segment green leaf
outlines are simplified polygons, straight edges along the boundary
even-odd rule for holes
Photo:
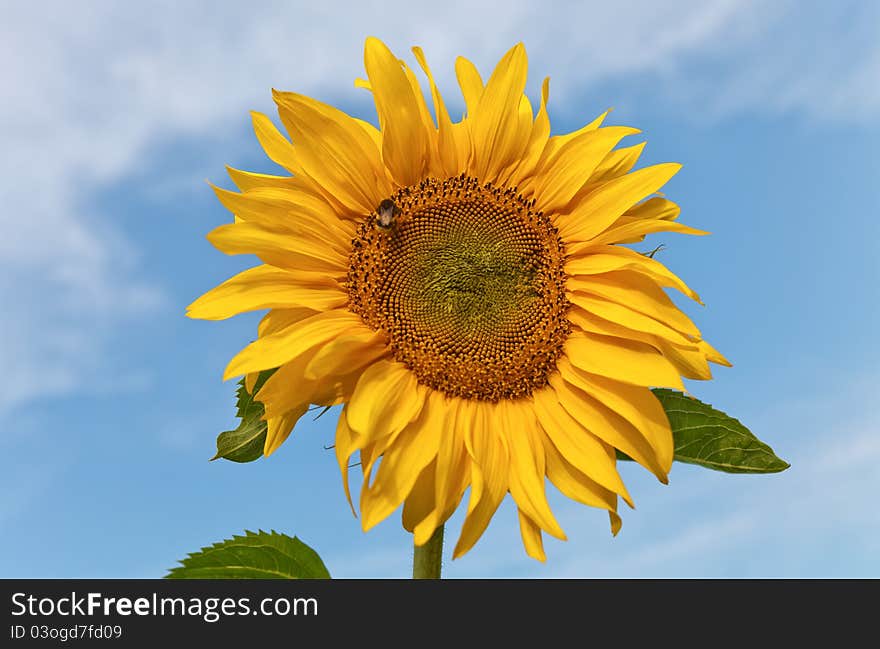
[[[245,536],[237,536],[204,548],[180,561],[181,565],[170,569],[166,579],[328,579],[330,575],[322,560],[316,552],[297,538],[274,532],[252,532],[246,530]]]
[[[211,460],[222,458],[241,463],[250,462],[262,457],[267,431],[266,421],[262,419],[264,412],[264,407],[262,403],[254,400],[254,396],[265,382],[276,370],[272,369],[261,371],[255,383],[253,395],[247,391],[244,378],[240,379],[237,394],[237,416],[242,420],[236,429],[220,433],[216,440],[217,448],[217,453]]]
[[[789,464],[775,455],[771,447],[761,441],[737,420],[705,403],[677,391],[666,389],[651,390],[665,409],[673,434],[676,461],[695,464],[711,469],[732,473],[775,473],[789,468]],[[628,456],[618,452],[618,459],[631,460]]]

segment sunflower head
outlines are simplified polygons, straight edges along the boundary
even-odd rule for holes
[[[459,557],[477,541],[507,493],[514,499],[526,552],[544,560],[542,532],[565,538],[545,498],[547,479],[569,498],[609,511],[613,533],[619,530],[618,496],[633,504],[614,466],[619,449],[666,481],[673,453],[669,422],[649,387],[682,387],[681,378],[711,379],[708,362],[727,364],[664,292],[672,287],[699,301],[698,296],[660,262],[627,246],[655,232],[703,233],[678,223],[679,207],[656,193],[680,167],[666,163],[633,170],[644,144],[618,147],[636,129],[603,125],[605,113],[573,133],[551,136],[547,105],[550,84],[545,79],[537,115],[525,94],[527,62],[523,45],[513,46],[485,83],[473,64],[460,57],[455,66],[467,113],[453,123],[420,48],[412,49],[428,83],[432,112],[413,70],[374,37],[365,43],[366,80],[357,80],[375,99],[379,128],[303,95],[273,92],[287,137],[264,115],[253,114],[255,133],[269,157],[288,172],[278,176],[229,170],[239,192],[215,191],[236,219],[208,236],[226,254],[254,253],[263,263],[232,278],[190,304],[189,316],[217,320],[250,310],[267,309],[256,340],[231,359],[225,377],[244,374],[250,391],[260,371],[278,368],[255,395],[264,404],[268,428],[265,455],[277,449],[310,405],[342,405],[334,444],[349,501],[349,466],[356,455],[361,466],[360,513],[365,531],[403,505],[403,523],[421,545],[450,517],[469,490],[467,512],[454,555]]]

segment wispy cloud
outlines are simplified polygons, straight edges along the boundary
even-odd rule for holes
[[[5,8],[0,37],[4,101],[0,107],[0,135],[5,153],[0,161],[0,226],[0,298],[6,310],[0,324],[0,363],[18,382],[0,397],[0,409],[37,396],[74,390],[82,373],[99,373],[105,332],[116,322],[155,309],[162,301],[162,291],[139,264],[135,245],[125,239],[122,213],[89,211],[89,197],[97,190],[152,162],[144,157],[153,143],[178,136],[209,137],[214,131],[243,127],[247,108],[268,108],[268,87],[294,89],[349,103],[366,99],[348,81],[360,75],[363,36],[382,35],[402,54],[410,44],[423,44],[447,93],[453,94],[452,57],[469,54],[485,70],[516,39],[526,42],[534,68],[533,85],[552,71],[556,99],[623,75],[635,75],[673,102],[698,102],[707,114],[775,109],[834,119],[864,119],[880,106],[877,78],[880,54],[870,27],[878,22],[875,3],[859,3],[814,12],[797,3],[680,0],[661,3],[625,1],[612,4],[447,2],[439,12],[436,3],[394,2],[352,4],[267,2],[258,4],[157,2],[144,5],[112,2],[12,4]]]
[[[880,4],[846,0],[841,2],[808,4],[791,2],[762,3],[737,14],[724,28],[717,43],[693,54],[667,73],[670,94],[676,95],[680,105],[699,108],[696,115],[711,120],[733,115],[752,115],[805,116],[812,121],[872,125],[880,108],[880,48],[877,37],[877,26],[880,22]]]

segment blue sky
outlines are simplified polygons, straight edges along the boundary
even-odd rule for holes
[[[219,380],[228,358],[252,338],[258,313],[215,324],[185,319],[184,307],[204,291],[252,262],[213,251],[204,234],[228,218],[205,181],[227,185],[223,166],[272,171],[249,129],[248,109],[272,113],[270,87],[306,92],[372,121],[370,98],[351,81],[361,75],[363,38],[376,34],[405,56],[410,45],[421,44],[453,109],[461,112],[452,70],[454,55],[467,55],[486,73],[509,46],[522,39],[530,55],[532,96],[546,75],[551,76],[551,116],[556,132],[574,129],[613,105],[612,122],[640,127],[648,144],[643,162],[679,161],[685,168],[665,189],[682,207],[682,222],[713,232],[712,237],[655,236],[668,247],[661,258],[703,296],[707,307],[685,306],[708,338],[735,363],[710,382],[691,385],[695,395],[738,417],[793,465],[774,476],[731,476],[676,464],[666,487],[635,465],[621,467],[638,509],[624,512],[623,531],[612,539],[604,514],[554,496],[552,501],[569,542],[548,541],[546,565],[527,558],[521,548],[514,509],[506,502],[473,552],[445,567],[449,577],[791,577],[880,576],[880,414],[877,407],[880,256],[880,162],[880,54],[877,3],[713,2],[481,4],[450,2],[439,16],[433,3],[369,3],[343,12],[332,2],[296,7],[293,3],[201,4],[50,3],[38,10],[14,3],[0,31],[4,101],[0,109],[2,236],[0,240],[0,359],[8,377],[0,401],[0,577],[157,577],[187,552],[245,529],[272,528],[299,536],[321,553],[334,577],[406,577],[412,549],[396,515],[365,535],[345,502],[330,444],[335,416],[300,423],[291,440],[270,459],[244,465],[209,461],[217,432],[233,426],[234,383]],[[455,536],[462,520],[456,515],[447,528]]]

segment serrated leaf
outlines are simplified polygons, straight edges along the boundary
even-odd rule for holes
[[[256,533],[245,530],[245,536],[236,536],[203,548],[180,561],[181,566],[171,568],[165,578],[170,579],[329,579],[330,575],[319,555],[311,548],[297,538],[273,531],[269,532],[260,531]]]
[[[262,457],[267,431],[266,421],[262,419],[264,412],[264,404],[254,400],[254,396],[266,381],[276,370],[272,369],[261,371],[255,383],[253,393],[247,391],[244,377],[239,381],[237,393],[237,415],[241,420],[237,429],[222,432],[216,439],[217,453],[211,460],[222,458],[241,463],[250,462]]]
[[[775,455],[771,447],[761,441],[739,421],[705,403],[677,391],[666,389],[651,390],[664,408],[670,423],[674,440],[674,460],[681,462],[695,464],[716,470],[732,473],[775,473],[789,468],[789,464]],[[618,452],[618,460],[632,460],[627,456]]]

